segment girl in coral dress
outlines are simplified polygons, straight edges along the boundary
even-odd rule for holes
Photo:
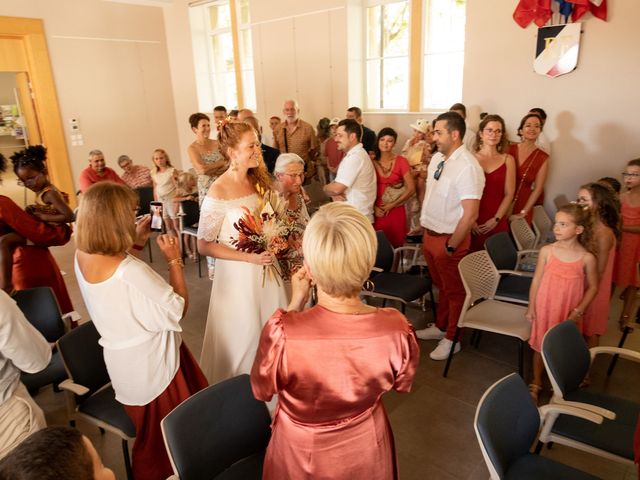
[[[606,186],[596,183],[591,183],[581,187],[578,193],[578,203],[583,206],[588,207],[593,214],[594,220],[594,228],[595,252],[597,260],[597,268],[599,281],[598,292],[596,296],[585,312],[583,323],[583,333],[590,348],[599,345],[599,337],[605,333],[608,323],[615,252],[617,239],[620,235],[619,225],[620,217],[620,204],[613,190]]]
[[[377,194],[374,209],[375,218],[374,225],[375,230],[382,230],[395,249],[404,245],[407,232],[406,221],[405,203],[414,195],[415,185],[407,158],[392,153],[397,139],[397,133],[392,128],[383,128],[378,134],[376,146],[374,147],[375,155],[374,167],[376,171],[377,187]]]
[[[635,299],[640,283],[638,276],[638,264],[640,260],[640,159],[635,159],[628,163],[623,174],[624,187],[628,190],[620,195],[622,222],[622,234],[614,271],[614,284],[624,289],[622,294],[624,305],[620,320],[621,327],[627,324],[634,310]]]
[[[252,390],[256,398],[267,401],[278,393],[278,403],[273,420],[271,438],[264,461],[263,480],[281,479],[390,480],[398,477],[393,435],[381,398],[386,391],[409,392],[419,361],[419,349],[413,328],[401,313],[391,308],[377,308],[364,304],[359,295],[376,258],[376,237],[370,221],[353,207],[343,202],[334,202],[321,207],[308,224],[303,241],[305,265],[293,275],[293,297],[286,311],[278,309],[264,327],[251,373]],[[303,311],[312,281],[317,287],[318,305]]]
[[[472,230],[471,252],[483,249],[485,241],[489,236],[499,232],[508,231],[507,212],[514,197],[516,168],[514,158],[505,152],[508,143],[506,135],[504,120],[498,115],[486,115],[480,123],[475,142],[475,155],[485,174],[485,185],[480,203],[478,218]]]
[[[517,131],[522,140],[521,143],[511,145],[507,153],[513,156],[516,161],[516,191],[513,202],[512,215],[525,217],[530,225],[532,220],[533,206],[542,205],[544,200],[544,186],[547,176],[549,155],[537,147],[536,142],[542,131],[542,120],[537,113],[528,113],[521,121]]]
[[[591,215],[588,209],[576,204],[569,204],[560,208],[556,214],[554,227],[555,243],[543,247],[540,251],[536,268],[530,291],[529,306],[525,316],[533,323],[529,343],[534,352],[533,361],[533,378],[529,388],[532,396],[537,402],[538,394],[542,387],[543,360],[540,353],[543,337],[549,329],[566,320],[574,320],[580,325],[584,312],[596,295],[598,286],[597,265],[596,259],[591,250],[593,232]]]

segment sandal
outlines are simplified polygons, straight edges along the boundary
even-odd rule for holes
[[[536,404],[537,406],[539,393],[542,389],[542,386],[534,383],[532,383],[528,385],[528,389],[530,394],[532,398]]]

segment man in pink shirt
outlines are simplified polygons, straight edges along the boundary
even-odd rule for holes
[[[80,172],[79,183],[79,190],[83,193],[92,185],[101,181],[111,181],[122,184],[126,184],[115,171],[107,167],[105,161],[102,151],[96,149],[89,152],[89,166]]]

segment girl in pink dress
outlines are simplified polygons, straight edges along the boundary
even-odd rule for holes
[[[605,333],[607,329],[611,294],[611,290],[616,243],[619,236],[620,204],[613,190],[606,186],[596,183],[591,183],[582,186],[578,192],[578,202],[581,206],[589,208],[594,218],[594,228],[595,252],[597,260],[597,268],[599,281],[598,292],[596,296],[585,312],[583,323],[583,334],[590,348],[599,345],[599,337]]]
[[[634,159],[628,163],[623,174],[624,187],[628,190],[620,195],[622,222],[622,232],[620,244],[614,269],[614,284],[624,289],[622,295],[624,305],[620,320],[621,328],[627,324],[634,310],[636,294],[640,285],[640,281],[638,277],[638,262],[640,262],[640,159]]]
[[[485,174],[485,185],[480,203],[478,217],[472,229],[471,252],[484,249],[484,243],[489,236],[499,232],[508,231],[507,212],[514,197],[516,178],[516,166],[514,158],[506,152],[508,143],[504,120],[498,115],[491,114],[485,116],[480,123],[475,142],[474,151],[476,157]]]
[[[533,323],[529,343],[534,352],[533,361],[533,378],[529,388],[532,396],[537,402],[538,394],[542,387],[543,360],[540,353],[543,337],[549,329],[566,320],[574,320],[580,325],[584,312],[595,296],[598,288],[597,263],[594,255],[590,252],[592,243],[592,219],[589,210],[577,204],[569,204],[560,208],[556,214],[554,227],[555,243],[543,247],[540,251],[536,268],[530,291],[529,306],[526,313],[526,318]]]
[[[386,127],[379,131],[375,150],[374,166],[376,171],[377,185],[377,195],[374,210],[375,217],[374,226],[375,230],[382,230],[395,249],[404,244],[407,231],[406,222],[405,203],[414,195],[415,187],[409,164],[406,158],[392,153],[397,139],[397,133],[391,128]]]

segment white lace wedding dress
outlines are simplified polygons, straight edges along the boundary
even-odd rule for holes
[[[286,308],[287,304],[285,290],[282,281],[278,284],[267,276],[262,286],[263,267],[252,263],[216,258],[216,270],[214,276],[201,356],[200,365],[210,385],[243,373],[250,373],[256,352],[262,327],[277,308]],[[258,204],[257,193],[232,200],[220,200],[206,196],[202,204],[197,238],[211,242],[215,241],[235,249],[231,242],[239,234],[233,225],[244,213],[242,206],[253,210]]]

